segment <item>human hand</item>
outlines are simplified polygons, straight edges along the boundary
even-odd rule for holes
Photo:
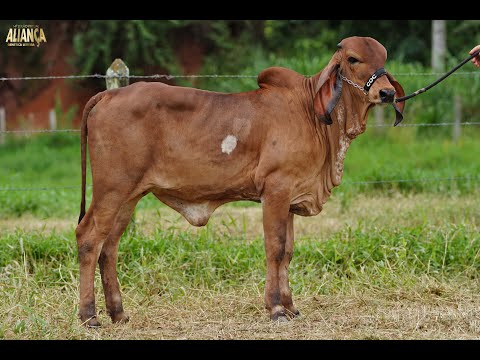
[[[480,67],[480,54],[476,55],[471,61],[476,67]],[[479,50],[480,50],[480,44],[470,50],[469,54],[471,55],[475,52]]]

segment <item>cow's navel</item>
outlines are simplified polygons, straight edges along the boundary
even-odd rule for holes
[[[221,144],[221,147],[222,153],[231,154],[234,149],[236,148],[237,144],[237,139],[236,137],[232,135],[227,135],[229,136],[225,137]]]

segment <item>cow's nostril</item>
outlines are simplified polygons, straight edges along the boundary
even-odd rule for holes
[[[379,93],[381,101],[384,102],[393,102],[395,93],[396,93],[394,89],[381,89]]]

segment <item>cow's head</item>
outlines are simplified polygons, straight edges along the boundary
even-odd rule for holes
[[[387,58],[387,52],[384,46],[374,39],[369,37],[359,37],[355,36],[344,39],[337,45],[337,49],[330,61],[320,74],[315,91],[314,104],[314,109],[318,118],[327,124],[332,124],[331,114],[341,97],[342,92],[347,88],[354,104],[362,104],[365,109],[377,104],[392,104],[396,113],[395,126],[403,119],[402,114],[405,102],[395,103],[395,98],[405,96],[403,88],[393,76],[384,69],[384,65]],[[366,111],[358,116],[358,121],[363,123],[349,125],[364,129],[366,125]]]

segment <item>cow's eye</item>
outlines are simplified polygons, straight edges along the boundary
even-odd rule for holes
[[[351,57],[347,57],[349,58],[347,59],[350,64],[354,64],[359,62],[359,60],[355,58],[350,56]]]

